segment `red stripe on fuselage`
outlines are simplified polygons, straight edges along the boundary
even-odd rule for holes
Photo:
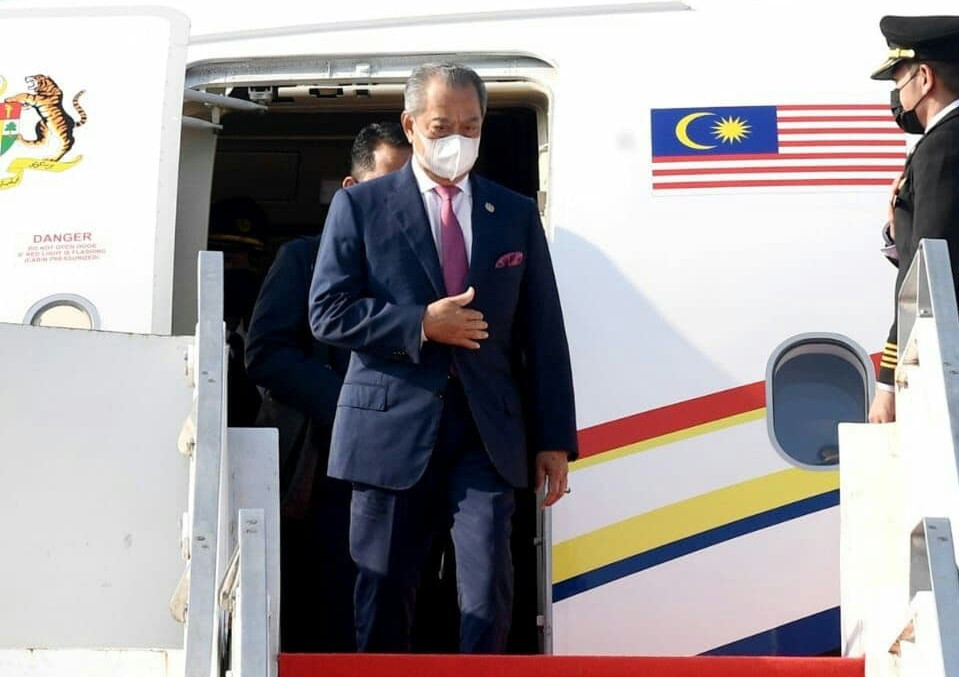
[[[578,433],[580,459],[586,458],[632,444],[762,408],[766,405],[765,396],[765,382],[761,381],[680,402],[582,429]],[[878,374],[881,352],[869,355]]]

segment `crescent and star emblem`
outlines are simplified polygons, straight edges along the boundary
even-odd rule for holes
[[[726,144],[734,145],[742,142],[752,135],[752,126],[746,118],[735,115],[720,117],[718,113],[707,111],[697,111],[685,115],[675,124],[674,133],[677,141],[687,148],[699,151],[709,151]],[[697,142],[690,137],[688,128],[695,121],[706,117],[717,117],[718,119],[711,123],[710,132],[717,142],[714,146]]]
[[[700,118],[714,115],[713,113],[707,112],[695,112],[687,115],[680,119],[675,128],[675,133],[678,140],[686,147],[697,150],[710,150],[716,147],[715,145],[704,145],[696,142],[691,139],[688,134],[688,126],[694,121]]]

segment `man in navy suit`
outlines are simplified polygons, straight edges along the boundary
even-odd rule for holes
[[[319,242],[318,236],[296,239],[281,247],[264,281],[249,324],[246,357],[248,375],[266,393],[257,423],[279,429],[281,457],[281,641],[284,652],[352,651],[356,648],[351,623],[353,606],[351,591],[356,573],[348,551],[350,485],[326,476],[330,432],[349,353],[314,340],[308,323],[308,295]],[[351,151],[350,173],[343,181],[344,188],[400,169],[409,159],[412,151],[399,123],[373,124],[365,126],[355,138]]]
[[[572,380],[564,323],[545,236],[533,201],[470,173],[478,149],[487,96],[483,82],[472,70],[452,64],[429,64],[416,69],[407,82],[402,125],[414,148],[414,159],[398,173],[340,191],[331,202],[310,292],[310,322],[316,338],[353,351],[338,403],[329,462],[329,475],[353,482],[349,548],[359,571],[354,595],[357,645],[361,651],[407,652],[418,574],[435,532],[452,527],[461,615],[460,648],[465,653],[499,653],[504,651],[510,622],[513,584],[509,540],[515,488],[528,486],[531,466],[538,486],[549,483],[544,506],[553,505],[566,491],[568,462],[577,452]]]

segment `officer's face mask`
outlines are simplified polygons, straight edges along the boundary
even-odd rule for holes
[[[916,107],[927,94],[923,94],[912,108],[908,111],[903,108],[900,97],[900,91],[911,81],[915,78],[919,71],[918,67],[903,84],[893,89],[890,94],[890,108],[897,124],[904,132],[911,134],[920,134],[924,133],[924,126],[920,121],[915,111]]]
[[[420,139],[422,147],[422,153],[417,153],[418,158],[424,168],[441,177],[451,180],[470,171],[477,159],[480,141],[479,137],[472,138],[460,135],[452,135],[436,139],[430,138],[419,129],[414,121],[413,128],[415,133]]]

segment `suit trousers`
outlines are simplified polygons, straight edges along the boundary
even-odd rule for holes
[[[460,610],[460,650],[464,653],[504,653],[512,614],[513,573],[510,549],[511,518],[515,507],[514,489],[499,475],[485,450],[458,379],[451,376],[433,455],[422,477],[408,490],[392,490],[354,483],[351,505],[350,550],[358,571],[354,594],[357,649],[368,652],[410,652],[410,635],[419,576],[435,535],[451,528],[455,551],[458,599]]]

